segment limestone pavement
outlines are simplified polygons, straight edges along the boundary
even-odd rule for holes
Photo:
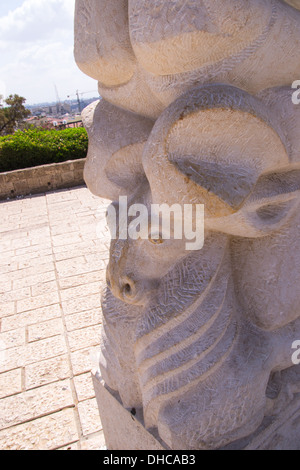
[[[103,216],[109,201],[94,197],[85,187],[66,190],[0,203],[0,450],[39,450],[62,449],[87,450],[99,449],[105,444],[90,372],[96,365],[100,341],[101,315],[100,294],[104,279],[108,255],[109,235]]]

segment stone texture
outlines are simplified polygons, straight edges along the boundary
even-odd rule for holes
[[[33,310],[47,306],[54,305],[58,303],[59,302],[59,298],[57,292],[51,292],[40,296],[32,297],[28,299],[17,301],[17,313],[20,313]]]
[[[67,354],[59,356],[55,356],[54,358],[44,360],[30,364],[25,366],[25,386],[26,390],[31,390],[29,389],[40,387],[44,385],[66,379],[70,376],[70,367]]]
[[[98,373],[93,373],[93,380],[100,413],[104,428],[105,440],[108,450],[156,450],[165,450],[166,448],[150,433],[146,430],[143,423],[137,418],[130,411],[125,409],[117,398],[110,391],[106,389]]]
[[[58,356],[65,353],[67,346],[63,335],[60,335],[31,343],[26,343],[24,346],[8,348],[5,353],[5,362],[0,363],[0,371],[8,370],[28,365]]]
[[[0,399],[9,396],[19,393],[22,391],[22,370],[20,369],[16,369],[11,371],[10,371],[0,374]]]
[[[80,402],[94,398],[95,395],[93,386],[92,377],[90,372],[74,377],[74,382],[77,395],[78,399]]]
[[[48,412],[55,412],[72,405],[73,403],[72,395],[69,380],[66,380],[34,389],[15,396],[3,398],[0,403],[1,416],[0,421],[0,426],[2,429],[16,425],[44,415]]]
[[[168,448],[165,443],[159,441],[153,430],[147,430],[144,424],[141,410],[134,410],[134,416],[131,410],[123,407],[119,397],[110,390],[106,388],[98,372],[93,374],[93,380],[106,438],[105,442],[109,450],[147,450],[167,450]],[[248,437],[219,450],[297,450],[299,447],[299,440],[298,433],[300,409],[299,404],[299,393],[279,416],[267,417],[257,431]]]
[[[28,343],[32,342],[37,341],[59,335],[64,333],[64,327],[62,319],[58,318],[37,324],[28,326],[27,330],[28,336]]]
[[[99,419],[98,409],[96,400],[97,399],[93,398],[88,400],[82,401],[79,403],[78,408],[81,424],[82,426],[83,436],[88,436],[86,435],[92,434],[101,430],[102,429],[102,425]]]
[[[96,364],[100,341],[99,325],[102,321],[100,302],[101,280],[105,279],[105,268],[108,256],[108,232],[101,241],[96,234],[97,210],[100,206],[105,211],[108,201],[96,199],[85,187],[5,202],[0,202],[0,293],[0,450],[25,449],[39,450],[62,449],[86,450],[98,449],[104,446],[102,427],[95,403],[95,393],[92,385],[91,370]],[[62,302],[74,302],[77,298],[82,307],[89,308],[89,294],[94,295],[97,309],[90,309],[66,315],[62,307]],[[99,247],[101,254],[101,270],[99,263],[92,267],[92,260],[85,257],[97,254]],[[74,240],[81,242],[69,245],[70,226]],[[56,253],[65,253],[61,259],[55,259]],[[76,275],[77,269],[83,274]]]
[[[89,438],[83,439],[81,442],[81,449],[84,450],[105,450],[106,444],[103,432],[102,430],[101,432],[96,434]]]
[[[97,308],[97,307],[100,308],[100,300],[99,293],[95,294],[89,295],[86,295],[82,297],[76,297],[64,302],[62,302],[62,306],[64,311],[66,315],[74,314],[80,312],[86,311]]]
[[[0,448],[3,450],[53,450],[74,442],[79,440],[74,413],[73,409],[65,409],[60,412],[16,426],[0,431]]]
[[[99,347],[95,346],[91,348],[80,349],[71,353],[71,359],[72,359],[74,375],[78,375],[82,374],[91,370],[91,364],[93,360],[94,356],[96,359],[99,355]]]
[[[9,348],[21,346],[25,345],[25,339],[26,333],[25,328],[18,328],[13,330],[5,332],[0,333],[0,341],[5,344],[6,348],[10,349]]]
[[[74,331],[74,330],[88,327],[96,325],[100,323],[101,323],[101,310],[98,308],[88,311],[81,312],[69,315],[67,315],[65,319],[68,332],[69,331]]]
[[[45,165],[37,167],[19,170],[0,174],[0,200],[33,194],[37,194],[64,188],[75,187],[84,184],[83,177],[83,171],[85,159],[81,159],[75,162],[71,161],[54,164]]]
[[[99,345],[100,341],[100,334],[101,330],[100,325],[95,325],[97,326],[87,327],[82,329],[70,331],[68,336],[69,338],[70,349],[72,352],[85,347],[90,346],[90,347],[94,346]]]
[[[55,304],[53,305],[47,306],[33,310],[28,311],[19,313],[14,315],[14,312],[9,311],[11,315],[5,316],[3,314],[2,325],[2,332],[14,330],[16,326],[16,320],[19,327],[27,326],[36,324],[40,322],[48,320],[59,317],[61,314],[61,309],[59,304]]]
[[[75,58],[81,70],[98,81],[101,99],[84,110],[83,120],[89,135],[89,149],[84,171],[85,181],[93,194],[112,200],[117,211],[121,212],[119,197],[126,197],[129,204],[143,204],[148,209],[153,204],[178,204],[182,212],[188,204],[202,204],[205,208],[205,243],[201,250],[188,251],[185,239],[156,240],[120,236],[111,242],[106,288],[102,299],[103,321],[100,367],[104,384],[120,396],[124,409],[141,409],[146,429],[154,430],[171,449],[214,449],[226,446],[259,433],[259,447],[263,446],[261,428],[275,438],[274,446],[300,446],[289,433],[300,437],[299,420],[280,425],[291,403],[296,399],[295,410],[300,406],[295,368],[292,361],[292,343],[300,337],[299,292],[295,287],[300,281],[299,223],[300,165],[300,107],[292,103],[291,83],[300,78],[300,12],[281,0],[199,1],[132,0],[117,3],[94,0],[77,0],[75,16]],[[119,449],[127,442],[126,430],[114,441],[119,415],[114,417],[114,427],[108,419],[99,399],[109,440]],[[92,307],[83,297],[63,303],[65,314]],[[281,429],[277,437],[275,427],[269,428],[268,417],[272,417]],[[86,268],[81,260],[78,275]],[[292,0],[291,4],[299,9],[299,3]],[[72,333],[72,348],[77,337]],[[98,231],[105,234],[103,226]]]

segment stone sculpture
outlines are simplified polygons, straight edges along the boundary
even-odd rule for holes
[[[300,21],[299,2],[291,0],[292,7],[279,0],[154,0],[76,0],[75,57],[79,67],[99,82],[99,93],[104,98],[84,110],[83,117],[90,141],[85,171],[86,182],[94,194],[112,200],[117,211],[119,196],[128,196],[128,204],[143,203],[147,208],[154,204],[205,204],[205,245],[200,251],[186,251],[185,240],[135,240],[119,238],[112,240],[106,287],[103,297],[104,321],[100,367],[105,386],[118,393],[124,408],[142,410],[145,427],[171,449],[215,449],[230,445],[241,446],[293,402],[300,409],[300,385],[298,368],[292,364],[292,342],[300,338],[300,267],[299,233],[300,175],[300,106],[293,105],[291,84],[300,77]],[[291,436],[278,437],[278,446],[292,445]],[[300,426],[294,430],[300,441]]]

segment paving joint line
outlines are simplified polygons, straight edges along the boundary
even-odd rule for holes
[[[80,442],[83,437],[83,429],[81,423],[78,407],[79,402],[74,381],[74,376],[75,378],[71,357],[71,353],[70,342],[69,342],[67,326],[62,304],[62,300],[60,291],[59,276],[56,265],[55,257],[54,248],[52,241],[52,229],[50,221],[50,211],[47,196],[45,194],[48,222],[50,231],[51,249],[54,266],[55,278],[59,300],[59,302],[64,331],[64,337],[67,349],[67,353],[68,363],[70,374],[70,381],[72,397],[73,397],[74,407],[75,421],[78,433],[79,439],[78,441],[79,451],[81,447]]]

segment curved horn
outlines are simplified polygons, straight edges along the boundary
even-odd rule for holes
[[[156,0],[154,8],[152,2],[145,0],[129,0],[129,18],[130,36],[133,49],[138,61],[146,71],[156,75],[165,75],[183,73],[216,63],[230,57],[240,54],[245,58],[247,54],[246,49],[250,46],[252,51],[256,42],[261,43],[266,31],[270,29],[270,19],[272,15],[272,2],[240,0],[238,3],[231,0],[202,0],[192,1],[178,0],[174,2],[169,2],[165,0]]]
[[[128,0],[76,0],[75,21],[75,59],[80,69],[86,74],[97,80],[105,86],[116,86],[128,82],[132,77],[136,68],[136,59],[132,49],[129,35],[128,16]]]
[[[116,107],[105,101],[101,100],[92,104],[83,110],[82,116],[84,125],[87,130],[89,138],[89,145],[87,158],[84,171],[84,178],[91,192],[98,196],[112,200],[116,200],[119,196],[131,194],[136,188],[141,180],[145,178],[142,162],[142,154],[144,146],[153,126],[153,121]]]
[[[152,190],[153,203],[185,204],[192,203],[205,204],[206,217],[222,217],[235,213],[252,191],[261,174],[289,165],[289,157],[280,135],[280,125],[261,101],[240,89],[224,85],[211,85],[197,88],[185,94],[168,107],[156,123],[145,147],[143,155],[143,165]]]
[[[299,209],[300,197],[300,163],[290,165],[275,172],[265,173],[260,177],[252,192],[238,211],[232,215],[216,218],[212,218],[207,221],[207,228],[232,235],[249,238],[254,238],[266,236],[275,231],[279,231]]]

